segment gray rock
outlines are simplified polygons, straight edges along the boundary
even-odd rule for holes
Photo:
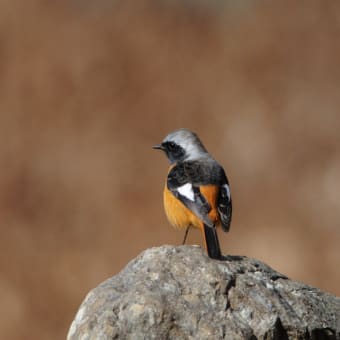
[[[130,263],[117,275],[105,281],[89,293],[80,307],[69,331],[68,339],[158,339],[336,339],[340,339],[340,298],[301,283],[290,280],[259,261],[241,256],[228,256],[222,261],[210,260],[199,247],[187,246],[164,246],[146,250]]]

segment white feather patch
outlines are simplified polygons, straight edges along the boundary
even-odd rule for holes
[[[177,188],[177,190],[181,195],[194,202],[194,194],[192,186],[192,184],[188,183],[185,184]]]
[[[230,189],[228,185],[226,184],[223,185],[223,186],[225,189],[227,193],[227,194],[229,201],[231,197],[230,193]]]

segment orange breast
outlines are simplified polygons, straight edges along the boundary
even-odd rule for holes
[[[202,221],[195,215],[179,200],[169,191],[165,184],[163,199],[164,199],[164,206],[167,217],[169,221],[172,226],[178,229],[185,229],[189,226],[191,226],[202,230],[203,228]],[[210,219],[216,224],[218,223],[219,219],[218,211],[216,209],[216,203],[218,192],[218,186],[213,185],[200,186],[200,191],[207,200],[212,208],[209,214]]]
[[[217,199],[219,191],[219,187],[216,185],[205,185],[200,187],[200,190],[202,194],[206,199],[209,203],[212,208],[209,214],[210,219],[214,222],[215,226],[219,221],[219,214],[216,208]]]

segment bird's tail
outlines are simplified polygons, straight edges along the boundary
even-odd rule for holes
[[[206,247],[207,252],[209,257],[213,259],[221,259],[222,257],[216,228],[215,226],[211,227],[206,225],[207,224],[203,224]]]

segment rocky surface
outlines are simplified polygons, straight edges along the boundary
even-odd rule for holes
[[[301,283],[290,280],[258,260],[237,256],[228,256],[222,261],[210,260],[199,247],[187,246],[164,246],[146,250],[126,266],[120,273],[105,281],[89,293],[80,307],[69,331],[68,339],[218,339],[340,339],[340,298]]]

